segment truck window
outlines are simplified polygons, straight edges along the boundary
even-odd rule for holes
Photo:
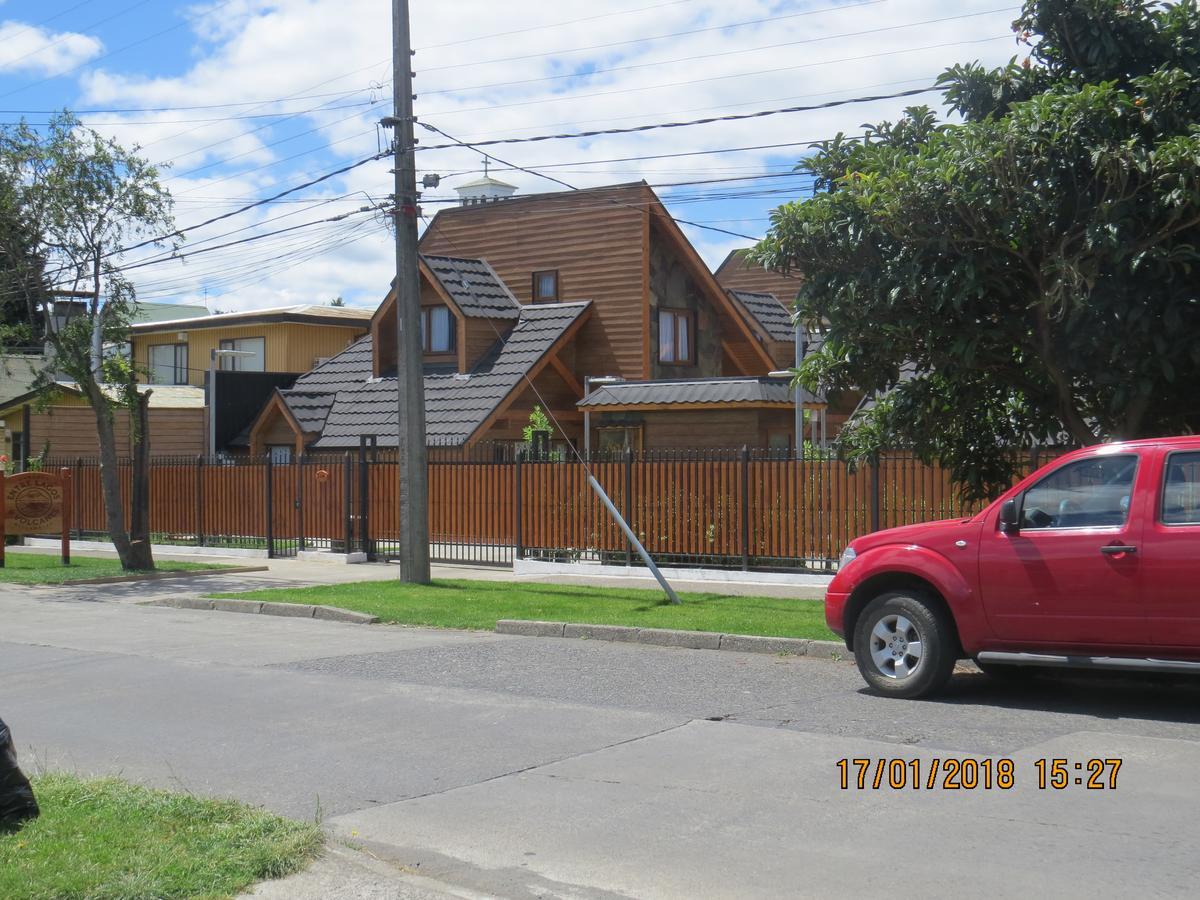
[[[1087,458],[1065,465],[1051,473],[1025,492],[1022,502],[1021,530],[1111,527],[1122,526],[1127,519],[1138,458],[1135,454]]]
[[[1161,523],[1168,525],[1200,525],[1200,452],[1172,453],[1168,458],[1165,472],[1161,503]]]

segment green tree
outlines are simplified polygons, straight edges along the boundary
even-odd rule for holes
[[[841,448],[853,459],[899,444],[948,466],[971,493],[987,494],[1012,477],[1014,447],[1059,440],[1084,443],[1192,430],[1200,419],[1194,386],[1200,371],[1200,283],[1196,276],[1200,230],[1200,19],[1195,0],[1168,5],[1144,0],[1028,0],[1013,27],[1029,56],[994,70],[972,63],[953,67],[938,80],[961,123],[940,123],[928,108],[912,107],[900,121],[869,126],[863,139],[838,138],[819,145],[797,168],[815,175],[815,196],[780,207],[754,256],[766,265],[803,272],[797,306],[804,319],[827,323],[828,339],[800,373],[809,386],[891,392],[845,431]]]
[[[339,295],[331,300],[328,304],[332,307],[345,307],[346,304],[343,298]]]
[[[20,221],[28,234],[37,236],[37,250],[16,281],[22,288],[22,304],[29,328],[46,322],[45,336],[57,373],[77,384],[93,410],[97,426],[101,481],[108,530],[125,569],[153,569],[148,526],[148,392],[138,392],[136,366],[119,354],[104,354],[105,345],[126,343],[136,304],[133,286],[120,270],[124,248],[159,245],[158,235],[174,232],[169,192],[159,183],[157,170],[141,157],[81,125],[72,115],[65,113],[55,117],[43,133],[22,124],[0,128],[0,185],[9,186],[0,197],[4,205],[0,220]],[[114,412],[122,407],[130,412],[133,473],[130,518],[126,523],[120,486]],[[84,301],[68,305],[55,316],[53,294],[64,291]],[[37,386],[47,395],[54,390],[53,374],[44,373]]]

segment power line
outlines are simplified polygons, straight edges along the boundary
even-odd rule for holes
[[[175,230],[169,233],[145,240],[131,246],[111,251],[106,257],[120,254],[182,236],[186,233],[234,216],[328,180],[385,157],[389,153],[378,153],[353,163],[267,197],[253,202],[232,211],[224,213],[188,227]]]
[[[468,142],[472,148],[509,144],[530,143],[554,140],[573,139],[606,135],[637,133],[655,130],[689,127],[720,122],[735,121],[826,109],[849,105],[910,97],[941,90],[935,85],[887,94],[834,100],[819,104],[787,107],[683,121],[652,123],[622,128],[600,129],[578,132],[540,135],[518,138],[500,138]],[[447,149],[466,144],[460,140],[450,144],[433,145],[418,149],[426,150]],[[426,129],[444,134],[440,129],[423,122],[418,122]]]
[[[153,1],[151,0],[138,0],[132,4],[110,15],[84,26],[79,32],[65,32],[57,39],[44,44],[21,56],[11,59],[4,60],[4,65],[8,67],[34,56],[77,36],[86,36],[85,32],[90,32],[97,27],[124,15]],[[93,60],[89,60],[83,64],[89,63]]]
[[[139,46],[189,24],[184,20],[133,42],[45,78],[31,82],[0,95],[0,98],[5,98],[72,73],[105,60],[134,47]],[[231,4],[236,0],[223,0],[215,6],[209,8],[206,12],[214,12]],[[143,0],[144,3],[151,0]],[[134,6],[144,5],[140,3]]]
[[[473,91],[578,78],[586,78],[596,75],[660,67],[682,62],[687,62],[822,42],[849,37],[856,37],[968,18],[973,18],[1018,9],[1018,7],[1011,6],[1002,8],[887,26],[857,31],[784,42],[749,48],[743,48],[657,61],[604,68],[597,68],[582,72],[563,73],[535,78],[440,89],[422,92],[423,96],[467,93]]]
[[[634,44],[644,44],[649,42],[750,26],[845,10],[882,3],[889,0],[862,0],[856,3],[835,5],[809,10],[699,28],[579,47],[563,48],[546,52],[480,60],[469,62],[422,68],[421,74],[432,72],[473,67],[491,64],[559,56]]]
[[[25,26],[10,34],[2,43],[7,43],[15,39],[18,35],[33,31],[37,31],[42,26],[60,18],[69,13],[84,6],[89,4],[92,0],[79,0],[81,1],[59,12]]]
[[[575,103],[582,99],[629,94],[674,87],[689,87],[702,83],[771,74],[893,56],[922,51],[1011,39],[1011,32],[987,38],[953,41],[877,52],[817,62],[715,76],[689,80],[578,94],[565,94],[548,98],[500,103],[491,103],[485,106],[469,107],[457,110],[447,110],[427,115],[454,115],[480,111],[489,111],[550,103],[569,102]]]
[[[664,2],[632,9],[622,10],[562,21],[472,37],[416,48],[418,52],[454,46],[534,31],[545,31],[560,27],[626,15],[694,2],[696,0],[670,0]]]
[[[528,168],[522,167],[481,150],[475,145],[460,141],[444,131],[427,123],[420,123],[424,127],[437,133],[461,146],[474,150],[489,158],[506,165],[566,187],[573,191],[579,191],[579,188],[556,177]],[[676,219],[676,221],[697,227],[741,238],[752,240],[757,242],[757,238],[724,229]],[[611,202],[624,206],[630,205],[613,199]]]

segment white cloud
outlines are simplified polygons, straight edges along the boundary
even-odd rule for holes
[[[998,65],[1015,52],[1007,25],[1018,9],[939,22],[929,20],[995,10],[995,0],[820,0],[785,6],[766,0],[688,0],[621,15],[603,15],[640,7],[625,0],[560,0],[553,5],[531,1],[457,0],[453,3],[412,3],[418,117],[466,141],[691,118],[895,91],[925,84],[951,63],[976,59]],[[167,175],[181,225],[198,222],[236,207],[236,198],[262,197],[376,152],[381,138],[375,123],[390,107],[390,28],[388,5],[374,0],[246,0],[197,17],[198,57],[184,74],[168,77],[101,70],[82,77],[82,105],[176,108],[242,103],[225,109],[93,116],[124,141],[142,143],[149,158],[173,163]],[[584,187],[646,178],[651,184],[786,172],[811,141],[860,130],[861,123],[897,117],[906,104],[936,102],[934,95],[690,128],[488,148],[498,157]],[[382,228],[328,254],[304,261],[305,246],[344,239],[352,221],[316,226],[309,241],[303,232],[231,250],[224,268],[217,252],[180,266],[156,266],[138,278],[144,294],[178,290],[181,299],[228,286],[233,290],[219,305],[232,308],[327,299],[340,293],[350,302],[375,303],[392,270],[390,238]],[[762,235],[768,208],[797,194],[801,181],[785,178],[661,190],[675,215],[748,235]],[[189,244],[250,224],[265,231],[350,210],[391,192],[388,163],[379,161],[297,196],[315,201],[353,195],[305,212],[301,204],[272,205],[193,233]],[[423,204],[429,215],[480,167],[480,153],[460,148],[418,152],[418,169],[444,174],[443,186],[426,192]],[[692,228],[687,232],[713,265],[742,239]],[[493,165],[493,172],[525,193],[559,189],[550,180]],[[652,40],[659,35],[782,15],[765,23]],[[600,160],[712,150],[701,155],[596,164]],[[585,69],[611,70],[580,78],[541,79]],[[735,152],[728,148],[788,143],[798,147]],[[418,129],[422,147],[446,142],[440,136]],[[547,53],[614,43],[601,49]],[[262,259],[261,274],[244,261]],[[275,118],[225,118],[275,113]]]
[[[104,48],[102,42],[94,37],[72,32],[55,32],[16,21],[5,21],[0,24],[0,73],[34,73],[40,75],[51,76],[68,71],[100,54]]]

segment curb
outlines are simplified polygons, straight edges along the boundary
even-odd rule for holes
[[[679,648],[790,655],[835,660],[846,658],[849,652],[841,642],[831,641],[636,627],[522,620],[498,620],[494,631],[499,634],[540,637],[562,637],[636,643]]]
[[[137,575],[114,576],[97,578],[72,580],[59,583],[52,586],[98,585],[155,581],[197,576],[208,576],[269,571],[268,566],[253,566],[251,567],[228,567],[200,570],[188,570],[153,572]]]
[[[161,599],[148,602],[142,605],[182,609],[243,613],[314,619],[364,625],[375,624],[380,621],[377,616],[328,606],[230,599],[213,599],[183,596]]]

